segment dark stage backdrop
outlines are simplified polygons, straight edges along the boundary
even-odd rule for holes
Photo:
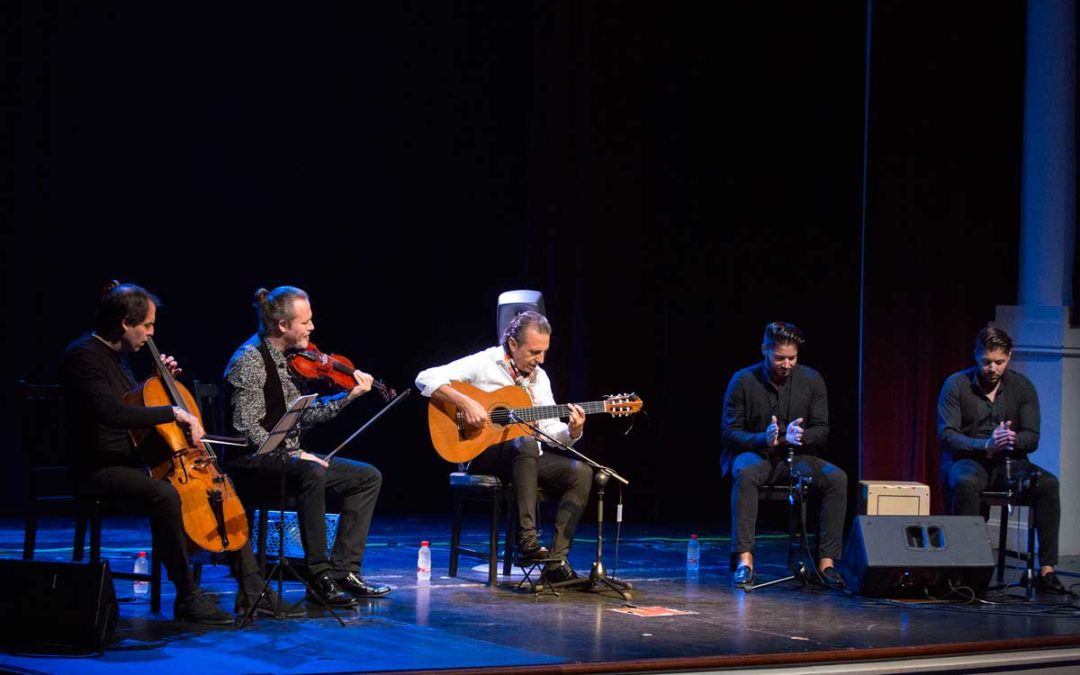
[[[942,383],[949,374],[973,364],[974,334],[994,318],[995,305],[1015,304],[1017,289],[1023,108],[1025,7],[1021,2],[962,3],[874,2],[869,137],[867,236],[865,240],[865,317],[863,345],[862,478],[915,480],[930,484],[935,513],[942,508],[935,404]]]
[[[13,199],[5,250],[5,423],[12,428],[15,380],[52,381],[62,347],[87,327],[103,279],[139,282],[162,296],[157,343],[181,359],[188,378],[218,379],[231,352],[255,328],[249,302],[256,287],[294,283],[313,295],[317,343],[403,389],[420,369],[493,344],[496,295],[507,288],[543,290],[555,332],[548,364],[559,400],[588,400],[629,389],[643,396],[648,413],[633,422],[590,419],[581,448],[628,476],[627,519],[686,521],[704,532],[727,530],[728,484],[720,479],[718,438],[722,393],[733,370],[758,360],[761,330],[768,320],[793,320],[809,335],[801,360],[823,372],[830,388],[832,458],[856,480],[858,460],[860,270],[866,5],[853,3],[699,3],[533,2],[308,3],[283,9],[263,6],[172,9],[143,3],[20,3],[4,23],[8,32]],[[967,88],[945,84],[961,52],[953,37],[993,28],[995,58],[962,60],[955,81],[994,84],[1022,29],[1011,3],[978,3],[981,19],[926,3],[905,11],[905,27],[926,16],[923,53],[895,32],[878,70],[906,84],[872,101],[870,232],[980,229],[984,219],[959,220],[948,207],[904,219],[905,187],[915,182],[944,200],[960,177],[970,188],[964,203],[1003,224],[990,247],[1012,246],[1002,202],[1015,203],[1015,186],[977,180],[1015,171],[1016,152],[966,156],[969,145],[942,146],[918,133],[921,152],[902,172],[912,113],[949,120]],[[344,454],[376,463],[385,473],[382,510],[446,509],[448,469],[429,446],[422,400],[394,411]],[[880,317],[917,314],[934,284],[913,295],[911,277],[947,278],[927,263],[934,241],[897,253],[914,257],[904,275],[885,238],[870,239],[868,288],[883,312],[868,316],[867,345],[888,344],[897,359],[866,385],[886,388],[916,366],[909,342],[883,325]],[[965,108],[987,136],[994,149],[1015,145],[1016,90]],[[333,445],[378,408],[364,399],[312,435],[313,447]],[[5,505],[17,508],[22,490],[18,454],[11,446]],[[980,307],[1011,300],[961,274]],[[938,76],[934,87],[915,86],[922,70]]]

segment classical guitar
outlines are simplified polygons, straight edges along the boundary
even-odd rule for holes
[[[488,412],[488,419],[482,428],[466,431],[461,411],[452,404],[432,399],[429,405],[428,418],[432,442],[438,454],[449,462],[467,462],[479,455],[489,446],[531,434],[526,423],[547,419],[570,417],[568,405],[534,406],[527,392],[516,386],[507,386],[491,392],[485,392],[467,383],[451,382],[450,387],[482,404]],[[625,416],[639,412],[644,402],[634,394],[608,396],[605,400],[577,404],[588,414],[605,413],[615,416]]]

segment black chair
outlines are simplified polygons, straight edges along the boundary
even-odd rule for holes
[[[38,521],[41,516],[58,516],[78,518],[78,507],[75,496],[76,482],[67,440],[62,391],[59,385],[20,383],[19,404],[20,438],[26,466],[26,499],[24,509],[24,529],[23,560],[33,559],[36,546]],[[86,521],[76,520],[76,526],[85,529]],[[76,540],[85,539],[85,530],[81,537],[77,529]]]
[[[216,383],[210,383],[194,379],[191,392],[198,406],[205,432],[213,434],[231,436],[235,434],[227,433],[226,408],[227,404],[222,387]],[[214,445],[213,449],[223,463],[226,459],[227,446]]]
[[[513,561],[513,549],[517,531],[517,510],[513,486],[492,475],[467,473],[460,464],[459,470],[450,474],[449,481],[453,503],[453,516],[450,546],[449,576],[457,576],[460,556],[488,561],[488,586],[496,586],[500,556],[499,536],[505,520],[505,532],[501,558],[503,576],[509,576]],[[470,548],[461,544],[462,523],[468,503],[477,503],[485,505],[489,511],[488,539],[486,548]],[[543,489],[538,487],[538,502],[544,501]]]
[[[255,533],[254,547],[260,572],[265,577],[268,565],[267,549],[269,544],[270,514],[280,510],[280,483],[276,480],[267,480],[250,476],[230,476],[245,508],[249,523],[249,531]],[[192,393],[200,410],[205,432],[219,436],[236,437],[235,431],[229,427],[227,414],[228,404],[223,387],[216,383],[194,380]],[[228,473],[228,460],[231,454],[244,449],[214,444],[213,448],[222,469]],[[285,511],[295,511],[298,505],[294,496],[287,496]]]
[[[216,435],[232,435],[227,428],[227,407],[223,387],[217,383],[194,380],[192,384],[192,394],[199,409],[205,432]],[[267,564],[266,549],[268,524],[266,507],[269,497],[258,485],[245,485],[243,491],[236,483],[236,478],[230,476],[241,496],[249,524],[249,532],[257,532],[257,558],[261,573],[265,576]],[[239,449],[212,443],[211,448],[217,456],[221,470],[228,472],[227,464],[231,454]],[[259,511],[260,517],[256,524],[254,512]]]
[[[74,521],[72,561],[81,562],[84,557],[87,532],[90,536],[90,562],[97,565],[100,561],[102,518],[106,514],[108,505],[99,500],[80,498],[77,493],[77,479],[66,429],[66,417],[62,388],[54,384],[31,384],[20,382],[20,436],[27,468],[27,496],[24,511],[24,529],[23,560],[32,560],[35,554],[39,518],[43,516],[71,517]],[[149,575],[121,570],[111,570],[112,578],[150,582],[151,612],[161,611],[161,568],[151,547]],[[195,573],[197,578],[202,570],[200,565]]]
[[[1025,575],[1021,583],[1027,587],[1029,598],[1036,571],[1034,567],[1035,559],[1036,509],[1029,495],[1034,482],[1038,480],[1038,473],[1019,478],[1016,482],[1008,484],[1004,490],[983,490],[980,494],[980,500],[984,513],[984,517],[988,517],[991,505],[1000,507],[999,531],[996,567],[997,589],[1004,588],[1004,573],[1007,550],[1008,522],[1013,508],[1022,506],[1027,507],[1027,548],[1025,556]]]
[[[787,502],[787,567],[791,574],[744,588],[748,592],[756,589],[794,580],[805,586],[810,577],[804,562],[800,560],[804,550],[810,554],[809,538],[812,533],[808,531],[809,519],[807,515],[809,503],[813,496],[813,482],[809,476],[801,476],[794,472],[791,463],[792,457],[789,453],[789,479],[763,485],[758,488],[758,501],[768,503]],[[733,572],[736,567],[736,555],[732,554],[729,566]]]

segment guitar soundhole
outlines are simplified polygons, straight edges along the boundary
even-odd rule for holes
[[[500,406],[492,408],[489,415],[492,425],[498,428],[506,425],[510,423],[510,409],[505,407]]]

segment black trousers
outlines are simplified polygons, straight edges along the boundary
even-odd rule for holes
[[[174,583],[178,599],[188,595],[195,587],[191,571],[188,550],[188,539],[184,531],[180,497],[172,484],[165,480],[153,478],[143,469],[126,466],[115,466],[99,469],[89,474],[82,482],[82,494],[87,497],[136,506],[148,512],[157,553],[166,571],[167,578]],[[262,582],[249,540],[245,546],[227,556],[232,570],[243,591],[256,594],[261,590]]]
[[[369,530],[382,480],[380,471],[370,464],[337,457],[332,458],[328,469],[312,461],[289,457],[286,466],[286,492],[297,497],[297,512],[306,565],[314,575],[329,571],[333,577],[341,577],[351,572],[360,573]],[[271,453],[263,456],[248,455],[229,462],[230,471],[240,486],[242,496],[249,487],[255,487],[262,495],[277,495],[282,465],[278,455]],[[328,502],[340,512],[333,550],[328,552],[325,516]],[[277,508],[276,496],[270,507]]]
[[[1006,486],[1004,462],[999,459],[989,460],[962,459],[943,467],[946,507],[951,515],[981,515],[980,493],[985,489],[1004,490]],[[1035,472],[1042,473],[1034,482],[1030,496],[1032,507],[1036,509],[1035,519],[1039,548],[1039,560],[1041,565],[1058,565],[1058,543],[1060,516],[1059,482],[1053,474],[1025,459],[1015,459],[1016,476],[1024,483]]]
[[[537,540],[536,511],[538,485],[548,492],[560,495],[551,549],[552,557],[566,560],[578,525],[588,501],[593,479],[593,469],[580,461],[546,450],[541,455],[539,443],[534,438],[522,437],[509,442],[489,447],[470,464],[470,472],[495,475],[513,484],[518,514],[519,543],[531,543]]]
[[[733,490],[731,498],[732,518],[732,553],[754,552],[755,527],[758,511],[758,491],[761,486],[770,483],[788,480],[789,474],[785,456],[774,452],[767,457],[755,452],[745,452],[738,455],[733,462]],[[819,515],[820,536],[819,556],[836,560],[841,557],[843,528],[847,502],[847,475],[842,469],[816,456],[795,454],[794,459],[795,470],[811,477],[821,496],[821,507]]]

